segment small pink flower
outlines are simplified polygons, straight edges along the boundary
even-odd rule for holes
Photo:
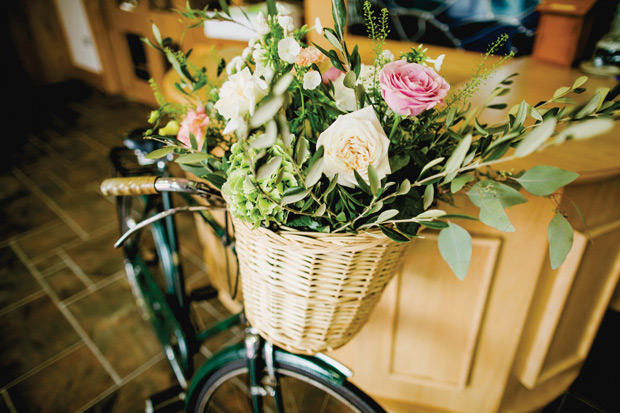
[[[190,132],[194,135],[199,150],[202,149],[205,137],[204,136],[209,123],[209,119],[204,110],[204,107],[200,106],[196,111],[192,110],[189,110],[182,121],[176,138],[190,148],[191,147]]]
[[[403,59],[384,65],[379,75],[382,97],[390,108],[398,115],[416,116],[425,111],[432,108],[438,103],[442,104],[450,88],[447,82],[431,68],[414,63],[409,63]]]
[[[328,84],[331,79],[332,83],[334,81],[341,75],[345,73],[335,67],[332,67],[326,71],[322,73],[322,77],[323,83]]]
[[[295,62],[296,65],[304,67],[309,66],[314,63],[319,63],[325,60],[326,56],[318,49],[314,46],[310,45],[309,47],[301,49],[301,50]]]

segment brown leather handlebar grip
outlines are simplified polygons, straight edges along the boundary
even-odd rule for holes
[[[148,194],[156,194],[155,183],[157,176],[150,176],[146,177],[136,177],[116,178],[112,178],[104,180],[101,185],[100,188],[103,195],[111,195],[120,196]]]

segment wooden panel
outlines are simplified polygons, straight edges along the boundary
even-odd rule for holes
[[[613,293],[620,274],[620,220],[604,227],[600,230],[592,229],[593,242],[588,246],[561,319],[550,347],[548,357],[544,365],[540,380],[543,381],[585,360],[599,325]]]
[[[565,263],[556,271],[551,270],[548,258],[542,269],[539,281],[528,318],[528,329],[524,332],[519,353],[515,362],[515,373],[520,379],[522,383],[530,389],[537,385],[549,348],[558,324],[568,296],[579,267],[582,256],[586,248],[587,237],[576,231],[573,247]]]
[[[437,250],[437,234],[425,234],[424,239],[418,240],[399,277],[398,299],[395,303],[396,307],[390,374],[393,380],[420,382],[432,386],[446,386],[461,390],[466,386],[473,362],[475,345],[479,335],[485,307],[501,241],[496,238],[473,238],[473,257],[468,277],[463,282],[453,276]],[[428,314],[433,314],[432,321]]]

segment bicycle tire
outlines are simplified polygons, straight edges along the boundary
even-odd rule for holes
[[[339,412],[377,413],[386,412],[379,405],[361,390],[349,381],[345,381],[338,385],[310,371],[301,369],[286,362],[276,361],[274,367],[280,382],[280,387],[285,413],[292,412],[334,413]],[[245,413],[252,412],[252,406],[248,388],[246,359],[236,359],[228,362],[204,378],[196,397],[189,398],[186,412],[201,413],[221,412],[234,413]],[[263,396],[264,411],[275,411],[272,397]]]

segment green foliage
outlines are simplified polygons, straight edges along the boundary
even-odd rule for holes
[[[160,108],[151,114],[151,137],[168,145],[150,154],[152,159],[173,155],[181,166],[221,188],[234,215],[256,226],[273,223],[310,231],[339,233],[376,229],[400,243],[417,236],[420,226],[439,231],[439,248],[443,257],[458,277],[464,279],[472,255],[471,236],[452,219],[476,219],[501,231],[515,231],[504,209],[528,201],[519,191],[523,189],[533,195],[552,198],[554,192],[576,179],[576,174],[549,166],[536,166],[525,172],[495,171],[492,166],[574,139],[584,139],[610,130],[620,110],[619,89],[600,88],[585,102],[577,103],[579,95],[585,92],[586,76],[578,77],[571,86],[559,87],[549,99],[535,104],[523,101],[511,108],[503,100],[510,93],[516,72],[500,80],[484,102],[473,108],[469,100],[511,56],[492,57],[508,39],[504,34],[491,44],[475,69],[471,79],[452,91],[443,102],[413,117],[396,115],[382,96],[379,73],[391,59],[383,50],[388,34],[388,12],[375,12],[368,1],[362,6],[374,58],[371,66],[362,65],[357,45],[350,49],[344,40],[347,16],[344,0],[332,0],[333,27],[322,28],[328,47],[316,46],[323,57],[306,65],[281,57],[279,47],[281,41],[294,39],[301,49],[306,49],[305,38],[311,29],[305,26],[294,30],[280,26],[281,12],[274,0],[268,0],[265,32],[241,56],[227,66],[221,62],[216,73],[208,73],[190,62],[190,53],[172,49],[171,42],[153,25],[154,43],[144,40],[161,52],[181,78],[174,86],[188,99],[185,104],[168,103],[157,84],[150,82]],[[389,173],[380,172],[378,166],[370,164],[361,170],[353,168],[350,187],[328,173],[330,158],[318,138],[342,115],[371,105],[388,141]],[[230,120],[216,110],[225,77],[224,69],[231,75],[249,71],[253,81],[260,81],[262,94],[243,103],[253,107],[234,121],[240,125],[231,133],[223,133]],[[566,257],[572,243],[572,230],[564,217],[557,212],[548,229],[552,266],[556,269]],[[210,120],[203,137],[190,134],[190,144],[183,144],[175,136],[187,113],[201,108]],[[221,0],[221,10],[181,10],[190,27],[197,27],[209,20],[233,21],[229,4]],[[463,194],[479,209],[478,217],[447,213],[435,208]],[[401,59],[424,66],[437,63],[421,45],[400,54]],[[329,64],[345,73],[339,81],[308,85],[305,76],[324,74]],[[509,110],[499,123],[484,122],[485,110]],[[251,29],[254,24],[248,19],[239,23]],[[239,94],[248,93],[248,84],[241,85]],[[346,97],[355,109],[341,103]],[[206,143],[198,150],[202,137]]]

